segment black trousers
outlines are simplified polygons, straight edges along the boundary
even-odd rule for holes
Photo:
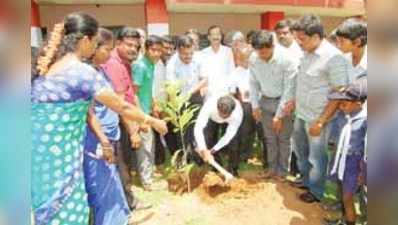
[[[133,167],[133,151],[131,147],[129,135],[127,131],[122,123],[120,123],[121,134],[120,145],[116,150],[116,160],[121,179],[123,187],[130,210],[134,210],[137,204],[137,200],[131,190],[132,182],[132,177],[130,171]]]
[[[213,155],[216,161],[222,166],[223,166],[222,156],[226,155],[228,158],[228,163],[227,170],[230,172],[237,172],[239,167],[239,136],[240,138],[239,131],[232,139],[228,145],[218,151]],[[226,129],[229,124],[220,124],[209,120],[204,130],[204,133],[206,144],[209,148],[213,147],[217,142],[220,136],[224,135]],[[199,165],[203,165],[204,163],[199,154],[195,152],[193,156],[193,160]]]
[[[238,149],[240,158],[241,161],[245,162],[252,156],[253,152],[253,146],[255,138],[256,132],[256,123],[252,115],[252,108],[250,103],[247,103],[243,102],[242,104],[243,112],[244,114],[242,123],[239,132],[239,145]]]
[[[173,124],[169,123],[167,124],[168,130],[169,132],[163,137],[161,137],[161,136],[158,132],[154,131],[155,137],[155,165],[157,166],[162,165],[165,163],[166,157],[166,151],[168,150],[170,154],[171,155],[172,155],[178,150],[182,148],[181,138],[180,137],[179,133],[173,131],[175,127]]]
[[[264,130],[261,122],[256,122],[256,129],[257,139],[259,140],[261,148],[263,155],[262,161],[264,170],[265,169],[268,168],[268,157],[266,141],[264,133]]]
[[[297,157],[294,151],[293,151],[291,156],[290,167],[290,174],[294,176],[297,176],[299,173],[299,171],[297,163]]]

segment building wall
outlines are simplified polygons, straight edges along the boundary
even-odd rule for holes
[[[72,12],[78,11],[82,11],[91,14],[97,18],[101,26],[114,26],[127,25],[135,27],[145,27],[145,13],[143,4],[131,5],[101,5],[98,7],[93,4],[91,5],[40,5],[40,14],[42,26],[51,29],[54,24],[61,22],[64,17],[68,14]]]
[[[260,14],[217,14],[195,13],[174,13],[170,15],[170,22],[169,20],[171,34],[180,34],[191,28],[196,28],[202,33],[206,33],[208,27],[214,24],[221,26],[225,32],[232,30],[239,30],[246,33],[250,30],[255,29],[260,29],[261,23]],[[326,32],[330,32],[338,26],[342,22],[346,19],[345,18],[339,17],[320,17],[325,27]],[[290,15],[285,18],[297,19],[301,16]]]
[[[254,29],[258,29],[260,26],[260,14],[220,14],[198,13],[172,13],[170,16],[170,22],[169,20],[171,34],[180,34],[191,28],[195,28],[202,33],[206,33],[209,26],[213,25],[217,25],[221,26],[225,33],[231,30],[240,30],[245,33],[250,30]]]
[[[329,33],[331,32],[347,18],[341,17],[329,17],[325,16],[320,18],[324,26],[326,32]],[[296,16],[288,16],[288,18],[297,19],[301,17],[298,15]]]
[[[134,5],[101,5],[100,7],[96,7],[96,5],[40,5],[40,14],[42,27],[52,28],[55,23],[62,21],[65,15],[75,11],[83,11],[92,14],[98,19],[101,26],[118,26],[127,25],[135,27],[146,27],[145,22],[145,12],[143,4],[138,4]],[[225,32],[232,30],[239,30],[245,33],[253,29],[259,29],[261,21],[260,14],[223,14],[201,13],[171,13],[169,16],[169,20],[170,34],[181,34],[191,28],[196,28],[202,33],[206,33],[208,27],[214,24],[221,26]],[[339,17],[322,17],[327,33],[332,30],[346,18]],[[297,18],[300,16],[287,16],[290,18]]]

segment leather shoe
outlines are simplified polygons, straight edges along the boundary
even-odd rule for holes
[[[312,193],[308,192],[304,193],[299,196],[300,200],[304,201],[302,202],[310,203],[319,202],[320,200],[315,197]]]
[[[304,190],[308,190],[308,186],[307,188],[303,183],[299,182],[295,182],[289,181],[290,186],[300,189]]]

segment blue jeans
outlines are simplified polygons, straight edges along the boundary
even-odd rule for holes
[[[304,185],[309,188],[310,192],[317,198],[320,200],[323,196],[325,183],[327,172],[328,157],[326,152],[327,148],[327,144],[328,128],[323,129],[320,136],[314,137],[309,135],[309,129],[311,124],[297,117],[294,124],[294,140],[298,166],[303,178]]]

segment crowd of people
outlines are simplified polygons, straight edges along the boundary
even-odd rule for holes
[[[44,47],[38,51],[37,59],[32,61],[32,213],[36,225],[81,224],[110,225],[127,225],[132,212],[152,207],[142,199],[138,200],[132,191],[132,170],[136,170],[144,191],[155,191],[153,179],[156,169],[165,164],[167,150],[171,155],[181,148],[182,142],[186,143],[190,150],[189,160],[200,165],[213,160],[221,164],[227,159],[229,172],[238,178],[240,162],[246,162],[252,155],[256,138],[262,146],[263,156],[264,178],[288,183],[287,177],[290,173],[297,178],[290,182],[293,187],[308,190],[298,197],[306,203],[319,202],[323,198],[326,180],[333,180],[341,184],[345,218],[343,224],[354,225],[356,220],[354,196],[366,183],[367,77],[367,23],[357,18],[347,19],[327,36],[319,16],[306,15],[297,20],[285,20],[278,22],[273,30],[252,30],[246,35],[239,31],[228,32],[225,38],[221,27],[215,25],[208,28],[207,35],[209,46],[201,49],[201,36],[194,28],[179,36],[146,35],[144,30],[126,26],[114,33],[101,27],[95,18],[84,13],[73,13],[66,16],[62,23],[56,24]],[[162,111],[161,102],[168,102],[167,83],[181,81],[180,94],[189,96],[189,103],[200,107],[194,116],[195,122],[188,130],[182,141],[173,124],[165,120],[166,112]],[[327,156],[328,149],[332,149],[332,156]]]

